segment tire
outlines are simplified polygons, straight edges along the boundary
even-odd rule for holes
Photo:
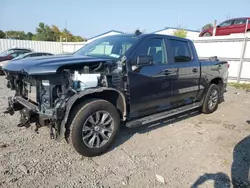
[[[207,32],[206,32],[201,36],[205,37],[209,37],[212,36],[211,33]]]
[[[72,130],[71,131],[71,141],[75,149],[79,154],[84,156],[91,157],[97,156],[107,151],[114,141],[119,131],[120,125],[120,116],[115,106],[109,102],[105,100],[98,99],[94,99],[82,104],[79,109],[75,116],[71,125]]]
[[[217,85],[213,84],[211,84],[206,94],[202,108],[202,112],[205,114],[209,114],[212,113],[217,110],[219,102],[219,87]],[[211,104],[212,102],[212,106]]]

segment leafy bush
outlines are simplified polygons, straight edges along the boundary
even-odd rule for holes
[[[185,38],[187,37],[187,31],[183,29],[178,29],[176,30],[175,30],[173,34],[174,34],[174,36]]]

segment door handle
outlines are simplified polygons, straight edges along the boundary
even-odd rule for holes
[[[163,69],[162,72],[164,75],[176,75],[177,74],[177,70],[176,69],[172,70],[167,69]]]
[[[193,68],[193,70],[191,70],[195,73],[199,71],[198,70],[197,68]]]

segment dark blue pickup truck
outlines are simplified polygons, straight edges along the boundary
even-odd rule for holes
[[[50,137],[57,139],[64,137],[68,142],[72,143],[78,153],[85,156],[95,156],[107,151],[115,139],[121,126],[123,125],[131,128],[147,124],[194,109],[199,109],[206,114],[214,112],[218,107],[220,98],[226,90],[228,73],[228,63],[224,61],[218,61],[216,57],[203,61],[199,61],[194,45],[191,40],[171,36],[152,34],[130,35],[122,34],[98,39],[89,43],[71,55],[60,55],[22,59],[11,62],[3,67],[8,81],[7,87],[15,91],[15,95],[8,98],[9,105],[5,112],[12,115],[16,110],[21,113],[19,126],[29,127],[31,123],[35,123],[37,128],[47,125],[50,129]]]

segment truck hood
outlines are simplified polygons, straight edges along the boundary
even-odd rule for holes
[[[66,65],[68,66],[73,65],[79,64],[84,65],[88,65],[96,62],[100,62],[113,63],[112,58],[108,59],[109,58],[99,58],[90,56],[70,55],[52,55],[54,56],[49,56],[33,57],[15,60],[10,61],[5,65],[3,66],[3,70],[6,72],[21,73],[31,75],[37,75],[52,74],[56,73],[59,68]]]

